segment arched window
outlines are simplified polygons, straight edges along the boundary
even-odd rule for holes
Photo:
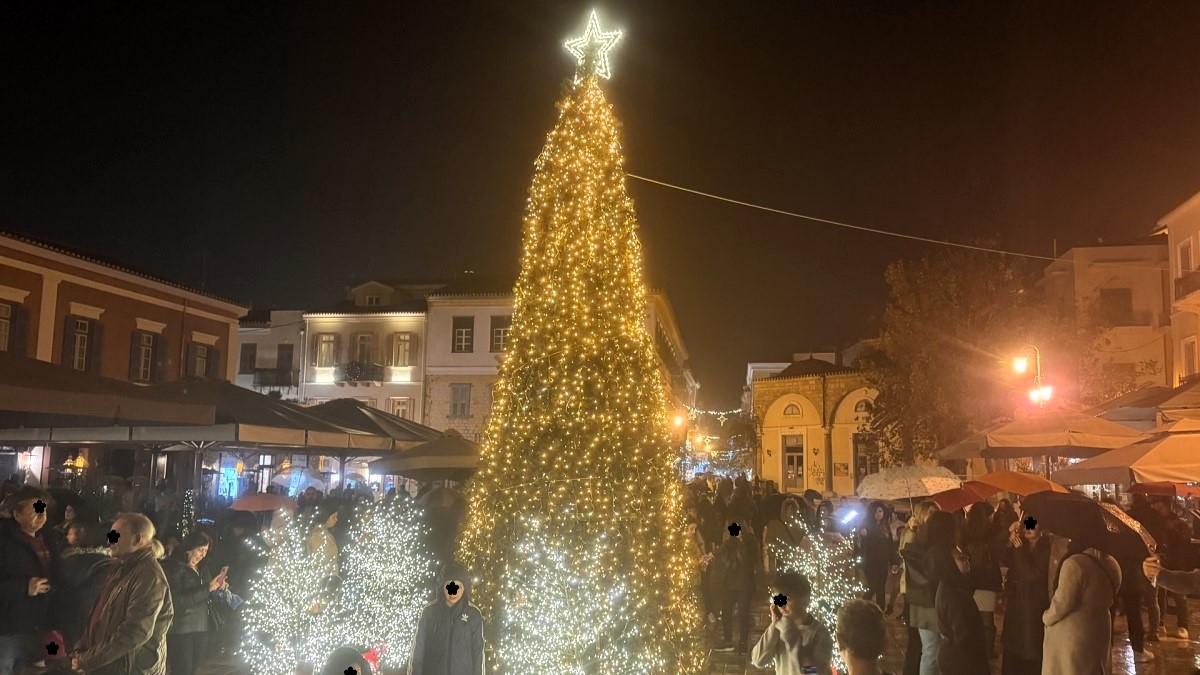
[[[863,399],[857,403],[854,409],[855,413],[866,413],[868,414],[872,412],[873,406],[872,402],[868,399]]]
[[[784,416],[801,416],[802,412],[799,406],[794,403],[789,403],[785,408],[783,412]]]

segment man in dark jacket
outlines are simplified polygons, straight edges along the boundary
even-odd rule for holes
[[[477,608],[470,604],[472,580],[467,570],[456,563],[448,563],[438,578],[437,599],[423,610],[414,638],[413,653],[409,662],[408,675],[483,675],[485,668],[483,628],[483,617]]]
[[[733,620],[736,609],[739,632],[739,642],[736,648],[739,655],[746,653],[748,648],[750,623],[749,618],[749,606],[753,592],[757,590],[755,572],[759,565],[757,556],[758,548],[751,539],[749,523],[729,522],[726,538],[716,553],[716,572],[722,595],[722,627],[723,643],[716,651],[733,651],[736,647],[732,641]]]
[[[0,521],[0,675],[19,675],[39,650],[41,633],[51,628],[51,582],[54,565],[53,556],[41,531],[46,522],[49,494],[33,486],[24,486],[12,495],[12,517]]]
[[[125,513],[118,516],[109,535],[113,557],[118,561],[100,593],[78,649],[72,656],[72,669],[91,675],[166,675],[166,638],[174,613],[167,580],[157,559],[162,553],[162,547],[155,539],[154,525],[145,515],[134,513]]]
[[[1159,531],[1151,533],[1158,541],[1161,565],[1168,570],[1185,571],[1192,570],[1197,566],[1189,529],[1187,523],[1173,512],[1171,498],[1167,497],[1150,502],[1159,519]],[[1170,637],[1189,639],[1189,621],[1186,596],[1172,592],[1165,588],[1159,588],[1157,592],[1157,601],[1164,630],[1165,628],[1168,603],[1173,601],[1177,627],[1168,633]],[[1158,626],[1151,623],[1150,632],[1154,633]],[[1136,578],[1141,582],[1141,575],[1130,574]]]

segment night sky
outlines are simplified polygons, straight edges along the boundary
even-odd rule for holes
[[[366,279],[444,279],[463,269],[516,275],[522,209],[534,160],[555,118],[554,104],[575,65],[560,43],[581,32],[590,3],[533,1],[476,3],[350,2],[26,2],[3,3],[0,228],[89,251],[128,266],[262,307],[310,307],[340,299],[344,286]],[[607,91],[622,121],[628,169],[633,173],[766,205],[888,230],[954,240],[990,239],[1005,248],[1044,255],[1080,243],[1136,238],[1200,187],[1200,2],[873,2],[609,2],[598,6],[603,26],[623,28]],[[646,246],[649,282],[669,292],[708,406],[736,406],[746,361],[786,360],[791,353],[848,343],[875,330],[886,294],[881,274],[888,260],[922,254],[929,246],[765,214],[631,181]]]

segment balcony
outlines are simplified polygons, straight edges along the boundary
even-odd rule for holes
[[[1178,302],[1199,290],[1200,290],[1200,270],[1194,270],[1186,273],[1174,280],[1174,300]]]
[[[1154,316],[1152,311],[1148,310],[1129,310],[1125,311],[1115,311],[1103,312],[1100,318],[1101,325],[1106,328],[1129,327],[1152,327],[1154,324]]]
[[[289,388],[297,386],[298,378],[298,372],[288,369],[259,368],[254,370],[254,386],[257,388]]]
[[[354,385],[361,383],[366,384],[385,382],[385,367],[381,364],[359,362],[355,361],[336,365],[334,369],[334,382],[338,384],[348,383]]]

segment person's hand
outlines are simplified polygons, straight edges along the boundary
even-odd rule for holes
[[[890,573],[894,575],[894,574],[898,574],[900,571],[900,566],[898,565],[892,565],[890,569]]]
[[[1158,556],[1153,556],[1144,560],[1142,567],[1144,574],[1149,580],[1154,581],[1159,574],[1161,566]]]
[[[1022,545],[1022,538],[1019,532],[1020,521],[1012,523],[1009,527],[1009,543],[1015,548],[1020,548]]]
[[[772,622],[776,621],[782,618],[782,613],[780,607],[774,604],[773,600],[770,605],[770,614]]]
[[[70,667],[72,671],[83,672],[79,664],[79,658],[77,654],[72,654],[70,661]]]
[[[41,594],[47,593],[50,589],[49,580],[42,577],[33,577],[29,579],[27,586],[27,592],[30,597],[34,597]]]

